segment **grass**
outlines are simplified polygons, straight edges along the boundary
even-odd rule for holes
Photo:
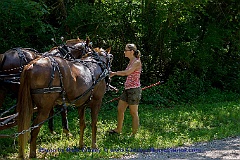
[[[140,126],[138,134],[134,137],[129,136],[131,132],[131,117],[128,109],[126,112],[123,131],[121,135],[110,135],[106,134],[107,129],[115,128],[116,124],[116,119],[117,113],[116,108],[117,102],[103,105],[99,114],[97,138],[98,150],[93,151],[89,148],[91,145],[91,133],[90,110],[86,109],[86,124],[87,126],[84,137],[86,148],[85,150],[78,150],[79,136],[79,130],[77,110],[73,108],[69,108],[68,118],[69,122],[69,126],[73,137],[67,137],[62,133],[61,124],[61,117],[58,116],[54,117],[56,135],[51,135],[46,124],[42,127],[38,137],[37,156],[39,158],[56,159],[107,159],[115,157],[120,157],[124,155],[131,154],[143,150],[153,148],[158,149],[169,148],[192,144],[198,142],[210,141],[216,139],[221,139],[227,137],[240,135],[240,95],[233,93],[229,93],[213,92],[202,96],[190,104],[186,104],[176,105],[170,108],[166,108],[153,105],[144,104],[140,104],[139,110]],[[14,146],[14,139],[9,138],[5,139],[0,139],[1,146],[0,149],[0,158],[15,159],[17,156],[17,140]],[[0,134],[12,134],[16,132],[16,128],[12,128],[0,132]],[[29,144],[27,149],[29,152]]]

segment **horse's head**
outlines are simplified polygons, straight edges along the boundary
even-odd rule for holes
[[[113,55],[111,53],[110,55],[111,47],[105,50],[101,48],[95,48],[93,49],[99,56],[102,62],[103,61],[106,65],[108,70],[110,70],[111,64],[113,59]]]
[[[77,39],[73,39],[69,40],[66,41],[66,44],[69,49],[69,50],[73,57],[77,58],[78,59],[85,56],[91,49],[92,47],[92,43],[91,43],[89,38],[85,39],[87,40],[82,40],[78,38]]]
[[[74,39],[68,40],[66,41],[66,45],[69,47],[71,47],[79,43],[85,43],[85,41],[81,39],[77,38],[78,39]]]

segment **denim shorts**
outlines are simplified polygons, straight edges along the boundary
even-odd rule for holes
[[[138,105],[140,101],[141,97],[142,91],[141,87],[137,87],[139,88],[131,88],[123,91],[122,96],[121,94],[120,99],[128,103],[128,105]]]

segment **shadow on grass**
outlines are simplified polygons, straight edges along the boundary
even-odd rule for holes
[[[137,148],[144,149],[153,147],[162,149],[172,147],[182,146],[196,143],[197,142],[201,142],[210,141],[216,139],[221,139],[226,137],[239,135],[240,131],[239,123],[240,119],[240,115],[236,114],[240,112],[240,107],[237,102],[225,102],[220,103],[205,104],[189,105],[185,105],[177,106],[174,108],[160,108],[148,105],[140,105],[139,110],[140,123],[140,127],[138,135],[133,139],[127,139],[126,137],[129,132],[131,132],[131,117],[128,111],[126,111],[125,116],[123,131],[123,135],[116,137],[108,137],[102,142],[110,147]],[[111,111],[106,111],[105,114],[115,114],[116,110]],[[100,121],[105,119],[103,114],[99,118]],[[110,125],[112,128],[116,128],[116,123]],[[109,121],[110,122],[112,121],[112,115]],[[116,119],[113,119],[116,122]]]

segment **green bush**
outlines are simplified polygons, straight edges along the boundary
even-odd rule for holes
[[[48,45],[55,31],[49,24],[44,23],[44,16],[48,14],[48,10],[47,10],[46,6],[42,5],[36,2],[27,0],[2,0],[0,4],[0,24],[1,28],[0,37],[1,44],[0,45],[0,54],[11,48],[18,47],[31,47],[40,50],[45,46]]]

